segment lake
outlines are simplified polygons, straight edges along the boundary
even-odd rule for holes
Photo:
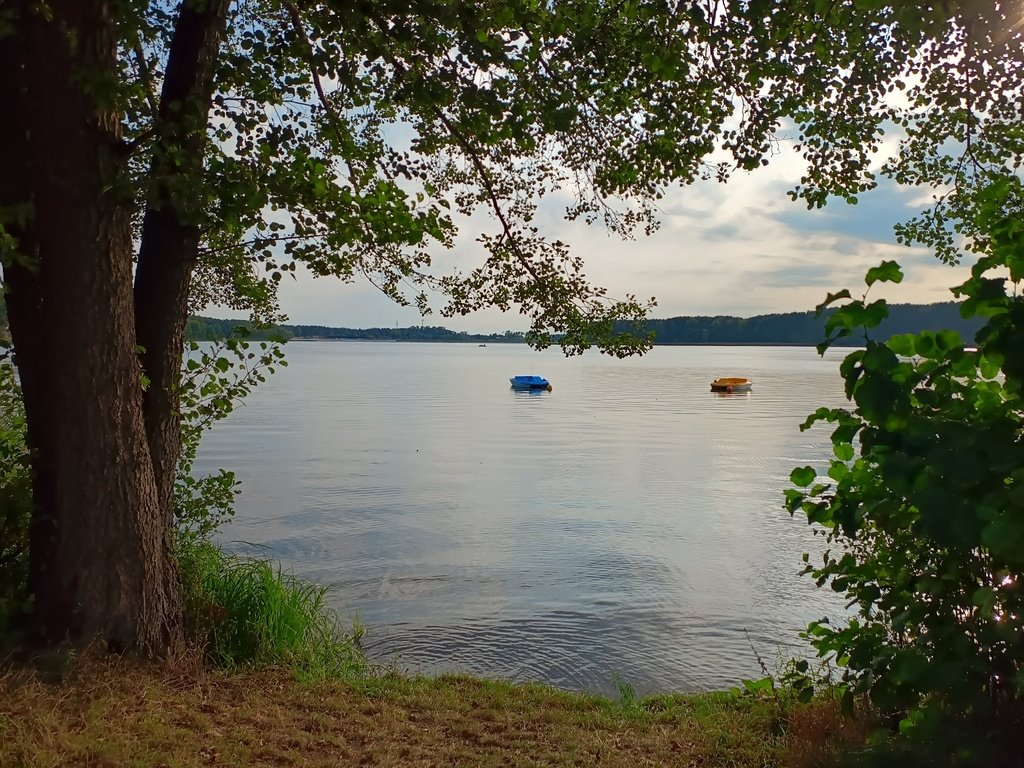
[[[196,470],[233,469],[243,483],[236,516],[221,537],[233,550],[271,555],[297,574],[330,586],[333,604],[347,620],[356,615],[366,629],[363,645],[371,659],[416,673],[464,672],[507,679],[544,681],[568,689],[613,692],[620,681],[639,691],[723,689],[760,674],[755,650],[773,668],[777,658],[805,652],[797,634],[807,621],[842,612],[841,602],[800,575],[802,551],[820,552],[823,540],[781,506],[791,468],[808,463],[822,469],[831,453],[827,426],[801,433],[797,426],[818,406],[845,403],[837,367],[845,352],[831,350],[824,360],[811,348],[751,347],[658,347],[641,359],[620,361],[593,353],[567,360],[556,349],[537,353],[522,345],[294,342],[286,346],[289,367],[274,374],[204,440]],[[724,375],[750,376],[755,382],[750,394],[715,395],[708,382]],[[512,392],[509,376],[540,373],[553,383],[553,392]]]

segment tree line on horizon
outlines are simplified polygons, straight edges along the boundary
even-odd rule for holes
[[[822,341],[830,309],[817,317],[814,311],[763,314],[747,318],[726,315],[710,316],[682,316],[644,321],[642,329],[652,334],[655,345],[746,344],[787,345],[816,345]],[[287,324],[261,328],[244,321],[192,316],[186,326],[187,339],[195,341],[213,341],[241,333],[255,340],[342,340],[486,343],[526,343],[526,333],[509,330],[491,334],[476,334],[448,329],[441,326],[412,326],[404,328],[356,328]],[[894,335],[947,328],[959,332],[965,340],[972,340],[982,322],[977,318],[961,318],[958,303],[950,301],[930,304],[898,304],[890,306],[890,315],[877,330],[877,339],[887,339]],[[846,346],[856,346],[864,341],[854,335],[836,342]]]
[[[316,325],[292,325],[288,324],[259,327],[247,321],[196,316],[190,316],[186,326],[186,338],[191,341],[215,341],[237,335],[241,335],[253,340],[287,341],[291,339],[314,340],[339,340],[461,342],[522,343],[526,340],[523,332],[511,331],[489,334],[476,334],[448,329],[440,326],[412,326],[404,328],[387,328],[379,327],[362,329]]]
[[[826,323],[834,311],[826,310],[819,315],[812,311],[767,314],[744,318],[732,316],[685,316],[645,321],[644,328],[653,332],[655,345],[730,344],[816,345],[824,339]],[[889,315],[871,334],[876,341],[884,341],[895,335],[947,329],[956,331],[968,342],[973,341],[982,324],[979,318],[966,319],[961,316],[958,302],[949,301],[929,304],[889,304]],[[864,344],[864,337],[852,335],[835,341],[833,345],[856,346]]]

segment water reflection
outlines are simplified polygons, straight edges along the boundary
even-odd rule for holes
[[[572,688],[608,690],[617,675],[640,690],[720,688],[759,672],[750,641],[766,659],[794,643],[800,626],[840,607],[799,575],[799,553],[820,546],[805,524],[789,518],[780,505],[791,467],[824,462],[831,452],[826,428],[801,433],[797,427],[815,407],[843,402],[837,356],[822,361],[811,348],[657,348],[644,359],[623,361],[596,356],[568,359],[519,346],[491,345],[483,356],[475,345],[293,343],[288,347],[289,367],[269,380],[202,446],[201,466],[235,468],[244,485],[238,515],[224,537],[242,550],[246,541],[284,560],[299,574],[333,586],[332,597],[343,612],[357,612],[368,629],[365,643],[373,658],[418,671],[461,670],[516,679],[537,679]],[[739,369],[758,382],[756,393],[708,393],[709,373]],[[508,374],[540,362],[555,391],[509,389]]]

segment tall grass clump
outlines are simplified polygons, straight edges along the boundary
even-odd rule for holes
[[[182,544],[179,557],[189,628],[202,645],[207,659],[216,666],[231,669],[249,666],[286,666],[300,676],[318,678],[353,676],[364,669],[364,660],[358,648],[358,637],[345,635],[340,629],[336,616],[325,601],[326,589],[283,571],[280,566],[264,559],[240,557],[226,552],[208,540]]]

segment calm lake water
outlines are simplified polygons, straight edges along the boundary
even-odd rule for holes
[[[273,376],[205,439],[197,469],[233,468],[243,483],[236,518],[222,536],[233,548],[277,557],[297,574],[331,586],[332,601],[345,617],[357,614],[367,630],[363,645],[372,659],[415,672],[461,671],[516,680],[538,680],[573,689],[613,692],[618,679],[641,691],[719,689],[760,673],[752,645],[768,663],[803,650],[796,632],[810,620],[842,611],[837,599],[799,575],[801,553],[822,548],[804,521],[790,518],[780,502],[792,467],[807,464],[823,467],[830,454],[827,427],[800,433],[798,426],[815,407],[845,403],[838,371],[842,350],[820,359],[812,348],[744,347],[659,347],[640,360],[618,361],[594,353],[568,360],[552,349],[538,354],[521,345],[294,342],[287,346],[288,367]],[[709,392],[708,382],[721,374],[753,377],[753,393],[721,396]],[[534,372],[552,380],[553,393],[511,392],[508,376]]]

